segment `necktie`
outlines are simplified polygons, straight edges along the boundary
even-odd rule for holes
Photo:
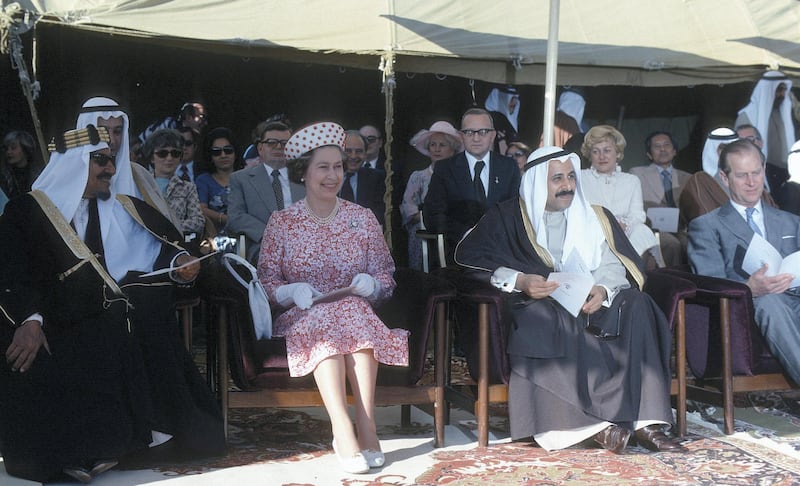
[[[271,172],[272,180],[272,186],[275,194],[276,202],[278,210],[284,209],[284,197],[281,183],[280,178],[280,171],[276,169]]]
[[[477,199],[482,205],[486,205],[486,195],[485,188],[481,180],[480,176],[485,164],[483,161],[477,161],[475,165],[475,173],[473,183]]]
[[[181,165],[181,171],[180,178],[184,181],[190,182],[191,180],[188,171],[187,167],[185,165]]]
[[[753,218],[753,213],[755,212],[755,208],[749,207],[745,209],[747,223],[753,230],[758,235],[764,237],[761,231],[756,223]]]
[[[671,177],[671,173],[665,170],[661,172],[662,180],[664,189],[665,197],[666,204],[670,207],[676,207],[673,195]]]
[[[351,173],[346,173],[341,191],[341,198],[351,202],[355,202],[354,199],[355,199],[351,183],[350,181],[353,174]]]
[[[97,198],[90,198],[88,206],[88,218],[84,241],[84,242],[93,254],[98,255],[99,262],[104,266],[105,266],[103,245],[102,240],[97,202]]]

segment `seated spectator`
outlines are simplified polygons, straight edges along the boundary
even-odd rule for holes
[[[423,215],[426,226],[431,231],[445,234],[447,263],[451,263],[455,246],[461,238],[483,215],[488,207],[514,197],[519,187],[520,175],[516,162],[508,157],[491,152],[495,136],[492,116],[485,109],[471,108],[462,115],[460,132],[465,151],[435,165],[423,207]]]
[[[702,155],[702,164],[703,170],[692,175],[687,182],[680,196],[679,205],[682,224],[687,224],[696,217],[701,216],[721,206],[729,200],[728,187],[722,182],[718,167],[719,156],[722,150],[727,144],[740,139],[747,140],[754,144],[760,150],[760,136],[755,128],[749,125],[738,127],[737,132],[725,127],[716,128],[710,132],[705,143]],[[762,195],[765,204],[776,206],[766,189]]]
[[[638,254],[645,259],[648,267],[663,266],[657,240],[651,229],[645,224],[646,216],[644,211],[640,180],[635,176],[622,172],[619,162],[623,159],[626,142],[624,136],[613,127],[606,125],[599,125],[591,128],[586,134],[582,148],[583,155],[591,162],[591,168],[583,170],[581,175],[582,187],[586,201],[604,207],[613,213],[620,226]]]
[[[227,223],[228,196],[230,192],[229,179],[234,170],[236,155],[235,149],[231,141],[232,135],[229,129],[221,127],[210,130],[206,137],[207,145],[204,151],[207,155],[209,171],[199,175],[196,180],[196,184],[201,208],[206,219],[214,224],[215,234],[224,234]]]
[[[532,438],[547,451],[565,448],[589,439],[614,453],[622,453],[632,435],[641,446],[657,452],[682,451],[682,447],[664,433],[673,420],[670,402],[670,360],[671,336],[667,321],[650,297],[640,291],[645,281],[641,261],[609,210],[590,205],[583,197],[579,157],[558,147],[542,147],[531,154],[519,191],[519,197],[494,205],[458,245],[454,259],[476,277],[506,292],[511,321],[507,348],[511,369],[509,385],[509,415],[512,441]],[[595,281],[579,311],[571,313],[550,297],[560,284],[546,279],[576,257],[581,260]]]
[[[344,162],[344,179],[340,193],[341,198],[358,204],[371,210],[380,224],[383,225],[385,218],[385,205],[384,201],[385,185],[383,178],[379,172],[364,166],[367,142],[365,138],[357,130],[348,130],[346,134],[344,149],[346,158]]]
[[[514,141],[509,144],[505,154],[508,157],[514,159],[519,167],[521,173],[524,171],[524,167],[527,162],[527,158],[532,151],[532,149],[527,145],[520,141]]]
[[[650,134],[645,141],[646,154],[652,163],[647,166],[631,168],[630,173],[636,175],[640,179],[645,212],[652,207],[676,207],[690,174],[673,167],[673,162],[677,154],[677,144],[670,133],[658,131]],[[687,236],[683,227],[679,227],[677,233],[659,232],[659,239],[662,255],[666,266],[674,266],[686,262],[686,248]]]
[[[27,132],[16,130],[6,134],[3,139],[2,152],[0,152],[0,188],[10,200],[18,197],[30,191],[33,182],[43,169],[43,165],[37,152],[37,147],[34,137]]]
[[[195,279],[201,267],[174,242],[180,238],[173,225],[152,207],[138,199],[115,192],[113,180],[117,173],[108,147],[109,137],[105,128],[70,131],[58,144],[65,152],[55,154],[33,186],[34,191],[10,202],[0,221],[2,252],[15,255],[0,262],[0,317],[0,348],[6,358],[0,367],[0,426],[4,467],[10,475],[36,481],[63,480],[66,476],[84,483],[116,465],[123,456],[170,440],[181,452],[216,454],[225,451],[225,441],[220,410],[179,337],[171,281],[186,285]],[[175,267],[174,272],[153,278],[139,278],[144,272]]]
[[[264,125],[257,144],[260,164],[232,173],[229,183],[230,188],[227,233],[233,237],[243,233],[246,238],[247,259],[254,264],[257,262],[261,240],[267,223],[272,213],[287,207],[305,196],[305,187],[301,184],[291,183],[289,179],[284,149],[291,135],[290,127],[281,122],[271,122]]]
[[[800,216],[800,140],[795,142],[792,146],[788,156],[787,167],[790,177],[784,184],[780,192],[780,200],[778,201],[779,207],[783,210]]]
[[[184,139],[177,130],[169,129],[161,129],[152,133],[145,142],[142,148],[144,159],[148,164],[152,165],[155,181],[163,193],[173,215],[180,225],[177,229],[185,235],[195,234],[195,238],[202,236],[205,226],[205,220],[200,205],[196,186],[192,183],[181,179],[176,173],[182,157]]]
[[[244,150],[242,157],[246,167],[258,166],[261,162],[259,156],[259,142],[266,126],[273,122],[279,122],[285,125],[291,132],[292,124],[287,114],[281,113],[270,116],[264,121],[258,123],[251,133],[251,144]]]
[[[691,221],[689,225],[689,260],[695,273],[747,283],[752,292],[756,323],[772,353],[795,382],[800,383],[800,336],[797,332],[800,324],[800,289],[790,287],[795,276],[787,273],[767,276],[767,264],[750,274],[742,268],[742,258],[754,235],[759,234],[784,257],[800,250],[800,217],[762,203],[765,177],[765,161],[757,147],[747,140],[737,140],[723,147],[719,160],[720,176],[730,195],[730,200],[718,208]]]
[[[204,104],[197,102],[186,102],[181,107],[176,117],[167,116],[161,122],[157,122],[150,125],[137,137],[139,143],[144,144],[146,140],[151,134],[160,129],[176,129],[182,126],[190,128],[199,136],[207,124],[207,114]]]
[[[306,185],[306,197],[286,209],[273,214],[265,230],[258,267],[258,275],[270,299],[285,310],[275,321],[274,334],[285,337],[290,374],[297,377],[312,374],[331,421],[334,452],[343,470],[350,473],[364,473],[384,465],[385,459],[377,434],[374,413],[375,384],[379,363],[401,366],[408,365],[408,331],[401,329],[390,329],[376,316],[373,307],[377,302],[390,296],[395,286],[393,278],[394,264],[378,224],[368,209],[336,197],[343,180],[343,144],[346,131],[335,123],[321,122],[299,130],[286,145],[292,181]],[[350,295],[331,302],[313,304],[312,297],[346,287],[351,288]],[[353,394],[356,432],[349,415],[346,390],[348,381]]]
[[[410,142],[419,152],[430,158],[431,164],[423,170],[415,171],[410,175],[400,208],[403,223],[408,233],[408,249],[409,267],[420,270],[422,269],[422,241],[417,238],[416,233],[418,229],[425,229],[422,219],[421,209],[426,195],[434,167],[437,161],[450,158],[456,153],[463,151],[463,146],[457,130],[449,123],[445,121],[438,121],[432,124],[429,130],[423,129],[413,136]]]
[[[182,126],[175,129],[180,133],[184,140],[183,145],[183,155],[177,173],[182,180],[194,183],[196,182],[196,178],[203,170],[200,163],[195,163],[197,155],[201,153],[198,146],[199,135],[193,129],[189,127]]]

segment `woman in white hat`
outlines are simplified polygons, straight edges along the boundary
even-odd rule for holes
[[[290,181],[305,184],[306,197],[283,210],[273,212],[264,232],[258,267],[258,275],[270,299],[286,310],[275,321],[273,334],[285,337],[290,376],[303,376],[312,373],[331,421],[334,450],[343,469],[350,473],[366,473],[372,467],[381,467],[385,460],[378,440],[374,416],[374,397],[378,363],[403,366],[408,364],[408,330],[387,328],[373,310],[373,305],[390,296],[395,286],[393,275],[395,267],[377,220],[370,210],[336,197],[342,187],[345,131],[338,123],[320,122],[297,131],[285,146]],[[356,423],[355,432],[348,412],[346,379],[353,393]],[[341,289],[337,298],[327,294]]]
[[[445,121],[437,121],[428,129],[421,130],[411,139],[410,144],[416,148],[422,154],[430,158],[431,164],[423,170],[414,171],[409,178],[400,208],[403,224],[409,235],[408,242],[409,268],[422,269],[422,242],[416,236],[417,230],[425,228],[421,218],[421,207],[425,198],[435,163],[440,160],[449,158],[464,150],[459,133],[452,124]]]

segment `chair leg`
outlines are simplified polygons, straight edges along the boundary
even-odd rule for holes
[[[411,405],[407,404],[401,404],[401,427],[405,428],[409,428],[411,425]]]
[[[223,424],[225,436],[227,441],[228,435],[228,408],[229,400],[228,393],[229,389],[228,382],[228,371],[227,326],[228,310],[225,304],[218,305],[218,316],[217,362],[218,370],[217,376],[218,382],[217,387],[219,391],[221,409],[223,418]]]
[[[435,435],[434,440],[434,447],[443,447],[444,443],[446,412],[449,407],[444,398],[445,392],[446,377],[445,370],[449,365],[449,353],[447,352],[448,338],[447,340],[448,328],[446,321],[446,310],[447,306],[445,302],[438,302],[436,305],[434,334],[435,338],[434,359],[435,391],[434,416]]]
[[[720,320],[722,347],[722,372],[723,384],[722,384],[724,423],[724,433],[730,436],[734,431],[733,380],[731,346],[730,302],[728,298],[720,298]]]
[[[489,396],[488,392],[489,378],[489,326],[488,317],[489,303],[481,302],[478,307],[479,345],[479,356],[478,399],[475,406],[478,428],[478,447],[484,447],[488,446],[489,425],[488,408]]]
[[[193,310],[193,306],[186,306],[179,309],[181,317],[181,322],[182,326],[185,345],[190,354],[192,351],[192,330]]]
[[[678,385],[677,410],[677,422],[678,434],[681,438],[687,434],[686,411],[687,390],[686,371],[686,347],[685,334],[686,330],[685,313],[685,302],[682,298],[678,303],[677,321],[676,328],[676,369]]]

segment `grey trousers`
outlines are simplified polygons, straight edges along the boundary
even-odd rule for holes
[[[765,339],[771,352],[775,356],[795,382],[800,383],[800,296],[783,293],[785,294],[770,294],[754,298],[755,318],[756,323]]]

